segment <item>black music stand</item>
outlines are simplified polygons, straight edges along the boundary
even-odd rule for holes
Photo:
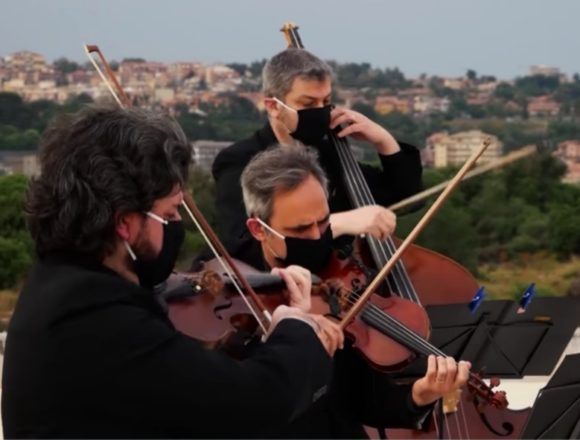
[[[580,322],[580,300],[571,298],[553,298],[542,297],[534,299],[524,314],[516,314],[519,304],[513,301],[501,300],[485,301],[473,315],[466,304],[459,304],[431,306],[426,307],[432,324],[431,343],[449,355],[457,359],[470,360],[474,371],[481,371],[484,376],[518,378],[527,375],[550,375],[553,369]],[[425,370],[424,358],[412,363],[399,377],[421,377]]]
[[[522,433],[521,438],[526,439],[580,439],[580,354],[567,355],[563,362],[547,385],[540,390]]]

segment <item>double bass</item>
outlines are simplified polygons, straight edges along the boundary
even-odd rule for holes
[[[405,299],[423,305],[431,305],[461,303],[468,303],[479,287],[473,275],[464,267],[445,256],[417,245],[412,245],[396,265],[386,281],[391,293]],[[339,158],[343,181],[352,209],[377,204],[346,138],[338,138],[336,130],[328,133],[329,139]],[[366,266],[379,268],[384,266],[393,256],[400,242],[397,238],[391,237],[381,240],[368,235],[363,239],[355,239],[355,252],[362,260]],[[290,48],[304,49],[297,25],[287,22],[281,29]]]
[[[430,305],[460,303],[468,303],[478,287],[476,280],[464,267],[442,255],[415,245],[410,245],[405,253],[393,266],[392,272],[386,280],[391,293],[419,304]],[[403,430],[387,430],[389,436],[396,438],[486,438],[513,438],[519,434],[530,410],[515,411],[494,407],[483,408],[473,403],[473,396],[464,392],[461,395],[447,401],[445,407],[441,406],[438,416],[425,431]],[[344,185],[353,208],[375,204],[372,194],[346,139],[337,137],[336,131],[329,131],[329,139],[337,154],[340,161]],[[355,241],[357,254],[364,263],[383,268],[395,255],[402,256],[397,251],[401,241],[390,237],[382,241],[366,235],[366,247],[359,238]],[[304,48],[296,26],[292,23],[286,23],[281,29],[290,48]],[[367,428],[372,437],[382,436],[382,432]]]

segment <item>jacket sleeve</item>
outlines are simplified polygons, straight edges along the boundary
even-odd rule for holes
[[[213,168],[213,173],[216,185],[216,211],[218,215],[220,227],[219,228],[220,236],[226,248],[234,258],[240,259],[254,266],[259,265],[262,260],[260,244],[251,236],[246,226],[247,215],[245,211],[241,186],[241,177],[245,163],[237,164],[232,163],[224,157],[225,150],[216,159]]]
[[[415,146],[400,142],[401,151],[391,155],[379,155],[381,167],[376,167],[365,164],[361,164],[360,166],[372,192],[376,203],[383,206],[388,206],[422,190],[422,168],[419,151]]]
[[[124,366],[113,376],[117,382],[115,387],[116,393],[110,398],[120,403],[130,403],[132,412],[152,420],[172,437],[189,438],[250,438],[266,436],[284,427],[297,415],[309,407],[326,389],[326,385],[331,376],[331,361],[311,327],[297,320],[287,319],[281,322],[260,349],[245,361],[237,361],[218,352],[205,349],[200,343],[183,335],[161,320],[151,319],[131,328],[139,330],[139,334],[119,335],[119,340],[132,340],[135,344]]]
[[[357,419],[364,424],[375,427],[404,428],[417,428],[431,412],[433,405],[419,407],[414,404],[411,393],[411,385],[398,383],[388,374],[382,373],[372,368],[350,345],[336,355],[337,359],[335,375],[340,392],[338,394],[342,404],[349,413],[356,415]]]

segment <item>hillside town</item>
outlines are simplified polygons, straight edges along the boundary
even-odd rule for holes
[[[365,108],[379,116],[400,115],[420,121],[425,121],[442,116],[448,119],[476,119],[481,112],[508,122],[521,120],[523,114],[527,119],[545,122],[576,115],[576,107],[558,98],[558,88],[579,82],[578,74],[570,78],[555,67],[539,65],[529,67],[528,77],[558,82],[553,93],[533,93],[525,99],[519,98],[513,91],[518,84],[516,80],[499,80],[492,76],[480,76],[469,70],[465,76],[444,78],[422,74],[419,78],[407,79],[396,69],[374,69],[367,65],[338,65],[331,63],[338,72],[338,87],[336,91],[336,102],[347,107]],[[251,102],[257,111],[263,112],[263,103],[260,91],[262,61],[251,64],[207,64],[197,61],[174,62],[169,64],[141,59],[129,58],[110,64],[126,92],[137,105],[168,111],[172,115],[186,113],[204,119],[208,108],[226,107],[232,95]],[[90,63],[81,64],[62,58],[51,63],[41,54],[28,51],[22,51],[0,57],[0,93],[17,94],[26,103],[48,101],[62,105],[79,96],[85,96],[93,100],[108,99],[109,90]],[[446,130],[427,133],[423,140],[422,157],[424,166],[436,168],[461,165],[473,149],[490,135],[492,142],[481,162],[493,160],[505,153],[504,138],[493,133],[474,128],[450,132]],[[21,173],[31,177],[39,172],[35,152],[0,148],[0,174]],[[575,183],[580,182],[580,139],[570,138],[551,145],[554,155],[565,163],[568,170],[564,181]],[[209,169],[216,154],[235,139],[206,139],[192,138],[195,161],[201,168]],[[358,157],[364,158],[363,148],[355,146]],[[366,86],[360,87],[360,81],[366,81]]]

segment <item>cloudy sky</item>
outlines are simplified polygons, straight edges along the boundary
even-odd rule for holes
[[[285,21],[298,23],[305,46],[322,58],[358,62],[367,61],[378,67],[399,67],[406,75],[415,76],[420,74],[461,75],[470,67],[481,74],[492,74],[504,79],[524,74],[532,63],[559,66],[566,73],[580,72],[580,1],[569,0],[294,0],[285,2],[274,0],[49,0],[1,0],[0,17],[0,56],[24,49],[43,53],[50,61],[62,56],[84,62],[83,42],[98,44],[109,60],[135,56],[158,61],[198,60],[208,62],[247,62],[271,56],[285,46],[279,29]]]

